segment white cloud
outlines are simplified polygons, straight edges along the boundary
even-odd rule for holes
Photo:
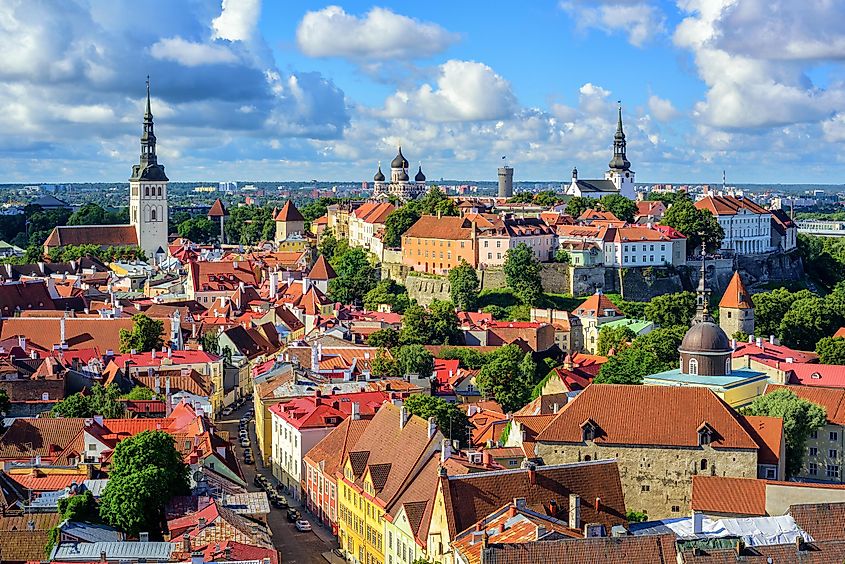
[[[661,98],[655,95],[651,95],[648,99],[647,103],[649,111],[654,118],[662,122],[670,121],[678,117],[680,114],[671,101],[671,100]]]
[[[223,45],[189,42],[180,37],[173,37],[159,40],[151,46],[150,53],[156,59],[173,61],[187,67],[214,64],[225,64],[237,62],[238,58],[233,52]]]
[[[559,5],[562,9],[571,15],[579,29],[597,28],[609,34],[616,33],[626,33],[629,43],[635,46],[641,47],[656,36],[665,32],[665,16],[658,8],[645,1],[637,0],[562,0]]]
[[[804,122],[817,122],[845,104],[845,86],[835,83],[825,89],[812,83],[806,72],[813,66],[832,58],[845,57],[845,38],[838,23],[845,14],[845,5],[834,2],[812,2],[799,5],[789,0],[683,0],[678,4],[688,14],[673,33],[676,45],[691,50],[700,76],[708,88],[704,100],[695,105],[694,114],[699,120],[713,127],[728,128],[746,128],[769,127]],[[827,43],[822,49],[819,40]],[[755,16],[765,16],[753,22]]]
[[[307,12],[299,24],[296,31],[297,43],[303,53],[312,57],[339,57],[359,61],[411,60],[425,58],[441,52],[458,40],[458,35],[449,32],[437,24],[419,21],[384,8],[374,7],[362,17],[347,13],[340,6],[329,6],[321,10]]]
[[[439,72],[435,87],[425,83],[415,91],[398,91],[386,100],[384,112],[386,116],[394,118],[420,116],[432,121],[468,121],[491,120],[508,117],[516,110],[516,99],[508,82],[485,64],[472,61],[449,60],[438,68]]]
[[[247,41],[252,37],[258,22],[261,10],[261,0],[222,0],[221,14],[212,21],[213,39],[222,39],[232,41]]]

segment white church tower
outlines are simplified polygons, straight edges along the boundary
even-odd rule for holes
[[[614,137],[613,152],[613,156],[609,164],[609,169],[605,174],[605,179],[613,182],[620,194],[632,200],[636,200],[635,179],[634,181],[635,173],[630,168],[631,164],[626,157],[626,138],[623,130],[622,117],[622,109],[620,104],[618,110],[618,118],[617,129]]]
[[[131,178],[129,179],[130,191],[130,203],[129,207],[130,223],[136,231],[139,246],[145,253],[148,259],[153,259],[158,252],[163,252],[167,245],[168,235],[168,198],[167,194],[168,180],[163,166],[157,162],[156,151],[156,140],[150,104],[150,88],[149,77],[147,77],[147,95],[141,142],[141,152],[139,165],[133,165]]]

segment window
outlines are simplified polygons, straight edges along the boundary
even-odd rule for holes
[[[649,492],[650,490],[650,485],[644,484],[642,485],[641,486],[641,492]]]
[[[700,464],[700,470],[707,470],[708,466],[708,462],[707,459],[701,459]]]
[[[828,457],[834,459],[835,459],[838,457],[838,453],[837,449],[829,449],[828,453]]]
[[[156,209],[152,207],[151,212],[151,221],[156,221],[157,219],[156,217],[157,213]]]
[[[818,437],[818,432],[819,431],[815,430],[810,433],[810,438],[815,439],[819,438]]]
[[[808,474],[812,476],[816,476],[818,471],[817,465],[818,464],[814,462],[810,462],[808,465]]]
[[[92,444],[94,443],[88,445],[88,450],[91,451],[96,451],[96,444]]]
[[[826,467],[826,476],[833,478],[838,478],[840,474],[840,470],[838,465],[832,464],[828,464]]]
[[[829,440],[832,441],[837,441],[838,439],[838,432],[836,431],[833,431],[829,432]]]
[[[808,456],[814,457],[817,456],[818,452],[818,449],[815,447],[809,447],[808,452]]]
[[[485,248],[489,246],[488,245],[489,241],[485,240],[484,242],[484,246]]]
[[[680,506],[674,505],[671,507],[671,511],[674,513],[679,513],[680,511]]]
[[[725,362],[725,373],[727,374],[731,374],[732,367],[731,366],[731,359],[732,358],[728,357]]]
[[[698,363],[697,359],[693,358],[688,361],[688,373],[691,375],[697,375],[698,373]]]
[[[497,240],[496,243],[497,248],[500,248],[501,246],[501,241],[499,240]]]
[[[145,196],[149,196],[150,194],[149,186],[145,186],[144,188]]]

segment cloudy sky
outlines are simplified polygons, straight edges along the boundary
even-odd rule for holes
[[[421,161],[428,177],[495,179],[495,169],[506,154],[519,180],[563,180],[576,165],[584,177],[601,177],[609,159],[617,99],[623,102],[630,157],[640,181],[718,181],[726,168],[729,182],[843,182],[845,129],[845,4],[828,0],[617,0],[445,1],[324,4],[311,1],[257,0],[0,0],[0,182],[124,181],[137,155],[146,74],[151,75],[160,157],[172,180],[370,180],[378,161],[390,162],[399,143],[412,164]]]

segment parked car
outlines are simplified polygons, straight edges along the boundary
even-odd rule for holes
[[[252,455],[252,451],[251,448],[248,447],[244,449],[244,454],[247,454]]]
[[[254,478],[253,482],[255,486],[264,489],[267,481],[265,477],[261,474],[256,474]]]
[[[303,519],[300,519],[295,522],[295,525],[298,531],[303,532],[311,531],[312,527],[308,521]]]
[[[283,496],[278,495],[270,496],[270,502],[273,507],[280,509],[288,509],[288,503],[287,499]]]
[[[254,461],[253,457],[249,454],[245,454],[243,459],[245,464],[250,465],[254,464],[255,461]]]
[[[240,440],[240,446],[243,447],[249,447],[251,443],[250,442],[248,438],[245,437]]]
[[[301,518],[300,512],[295,509],[291,508],[289,508],[287,512],[287,520],[290,522],[295,522]]]

